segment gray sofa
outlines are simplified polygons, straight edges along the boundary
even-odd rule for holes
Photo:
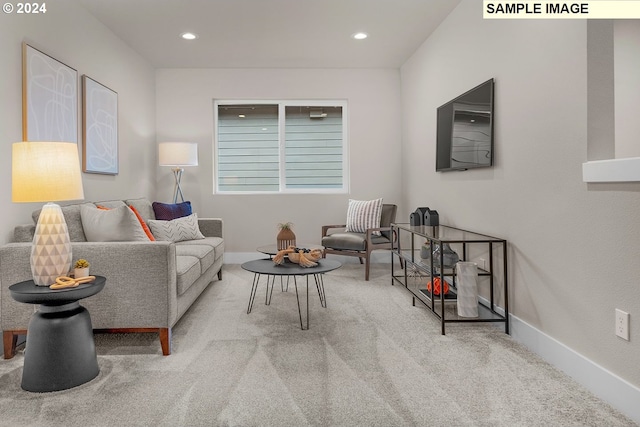
[[[141,332],[158,333],[163,355],[171,354],[171,331],[173,327],[208,285],[217,278],[221,280],[224,249],[223,220],[215,218],[198,218],[198,225],[205,238],[174,243],[167,241],[137,241],[87,242],[83,231],[80,212],[82,204],[62,206],[72,243],[73,260],[84,258],[90,262],[90,274],[104,276],[107,280],[104,289],[98,294],[80,302],[89,310],[94,330],[106,332]],[[4,359],[13,358],[18,336],[26,334],[27,326],[34,309],[31,305],[17,302],[12,298],[8,288],[12,284],[31,279],[30,258],[31,243],[36,221],[32,224],[15,227],[14,242],[0,247],[0,325],[3,332]],[[146,199],[121,200],[94,203],[110,207],[126,204],[135,207],[144,221],[155,220],[155,215],[151,203]],[[39,212],[34,213],[34,221]]]

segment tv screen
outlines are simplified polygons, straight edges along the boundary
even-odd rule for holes
[[[464,170],[474,168],[489,167],[493,165],[493,104],[494,80],[490,79],[441,106],[437,110],[436,170],[437,171]]]

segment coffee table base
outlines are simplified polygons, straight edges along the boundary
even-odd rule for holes
[[[276,276],[281,276],[281,288],[283,284],[282,276],[287,276],[287,288],[291,276],[293,277],[296,294],[301,329],[309,328],[309,276],[312,276],[316,286],[322,307],[326,308],[327,304],[324,286],[323,277],[324,273],[332,271],[341,267],[341,263],[335,260],[322,259],[318,261],[316,266],[312,267],[306,268],[294,263],[286,262],[277,265],[271,260],[257,260],[249,261],[240,265],[243,269],[254,273],[254,277],[247,311],[248,315],[252,309],[261,275],[267,276],[267,287],[265,297],[265,305],[269,305],[271,301]],[[300,304],[300,297],[298,289],[297,278],[305,275],[307,292],[306,297],[306,323],[303,319],[303,311]]]
[[[293,277],[300,322],[301,330],[309,330],[309,275],[305,275],[306,281],[306,329],[303,325],[302,311],[300,305],[300,300],[299,296],[296,276],[294,275]],[[326,297],[324,289],[323,274],[313,274],[320,301],[323,308],[327,308]],[[276,276],[274,275],[265,274],[267,283],[265,298],[265,305],[270,305],[272,295]],[[252,286],[249,304],[247,311],[247,315],[251,312],[255,298],[261,274],[255,272]],[[281,280],[281,289],[284,291],[282,280],[282,276],[280,276]],[[289,276],[287,276],[287,290],[289,283]]]

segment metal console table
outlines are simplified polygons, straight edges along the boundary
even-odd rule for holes
[[[392,233],[398,233],[398,247],[392,250],[391,277],[391,284],[399,283],[413,294],[413,306],[418,298],[441,322],[441,334],[445,335],[445,324],[452,322],[503,322],[505,326],[505,333],[509,334],[507,240],[444,225],[434,226],[413,226],[408,224],[392,223]],[[488,257],[488,265],[478,269],[480,296],[479,301],[478,318],[460,317],[457,312],[456,299],[457,290],[455,280],[455,268],[446,268],[441,256],[439,262],[434,262],[434,257],[430,255],[426,263],[417,255],[423,242],[428,242],[431,248],[437,245],[449,244],[456,248],[461,261],[469,260],[471,250]],[[427,282],[433,277],[440,277],[441,283],[447,282],[450,290],[446,295],[442,292],[432,295],[427,288]],[[393,256],[404,262],[404,268],[399,271],[394,270]],[[488,277],[488,289],[484,285],[484,277]],[[497,283],[502,282],[501,295],[497,295],[500,289]],[[502,270],[501,278],[496,277],[496,272]],[[496,269],[494,264],[502,264],[502,269]],[[502,308],[498,304],[498,298],[502,303]]]

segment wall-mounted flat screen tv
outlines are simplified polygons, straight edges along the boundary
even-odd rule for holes
[[[493,165],[493,109],[494,79],[490,79],[441,106],[437,110],[436,171],[465,170],[474,168],[489,167]]]

